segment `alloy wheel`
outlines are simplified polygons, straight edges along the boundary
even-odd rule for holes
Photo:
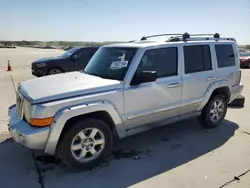
[[[62,72],[58,69],[53,69],[49,71],[49,75],[60,74]]]
[[[220,121],[223,116],[225,112],[225,106],[223,102],[224,101],[218,100],[216,100],[212,105],[212,107],[211,107],[209,116],[211,121],[213,122],[217,122]]]
[[[104,148],[105,144],[105,139],[104,135],[99,129],[95,128],[88,128],[79,132],[73,139],[71,145],[71,152],[74,158],[79,162],[83,163],[91,161],[97,158],[102,152]]]

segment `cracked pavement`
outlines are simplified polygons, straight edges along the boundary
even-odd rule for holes
[[[250,78],[250,70],[246,69],[243,70],[242,79],[244,86],[243,94],[246,98],[245,108],[240,109],[229,109],[225,120],[219,128],[211,130],[205,130],[197,123],[196,119],[192,119],[153,130],[121,140],[116,145],[110,156],[97,168],[82,172],[74,172],[65,167],[59,162],[52,157],[46,156],[43,153],[31,151],[14,142],[9,136],[6,126],[8,122],[7,108],[16,101],[11,77],[12,75],[15,86],[19,81],[31,78],[30,67],[31,61],[44,56],[58,55],[61,51],[21,48],[15,49],[0,49],[0,56],[0,147],[0,187],[7,188],[13,188],[17,187],[22,188],[54,188],[107,187],[111,188],[128,187],[142,188],[157,187],[176,187],[193,188],[197,187],[208,188],[250,188],[250,134],[249,117],[250,105],[247,98],[250,97],[250,84],[247,83]],[[11,73],[5,71],[7,64],[7,59],[10,59],[13,70]]]

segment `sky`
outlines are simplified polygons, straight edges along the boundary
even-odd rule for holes
[[[0,0],[0,40],[29,40],[52,41],[56,40],[73,41],[124,41],[138,39],[146,35],[150,35],[162,33],[182,33],[186,32],[193,33],[213,33],[217,32],[226,37],[235,37],[238,43],[243,45],[250,44],[250,0],[148,0]]]

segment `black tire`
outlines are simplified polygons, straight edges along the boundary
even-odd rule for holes
[[[226,101],[227,101],[225,96],[221,95],[217,95],[212,98],[211,98],[203,109],[201,114],[198,118],[198,120],[203,127],[211,129],[214,128],[218,127],[223,121],[226,115],[227,111],[227,106],[228,106]],[[223,112],[218,121],[212,121],[210,115],[210,111],[212,107],[212,105],[216,102],[214,101],[219,101],[223,102],[224,108]]]
[[[113,145],[113,136],[112,132],[109,127],[106,123],[100,120],[96,119],[86,119],[78,122],[74,125],[72,125],[73,127],[66,132],[60,140],[58,151],[58,156],[66,166],[72,168],[70,169],[79,170],[88,170],[93,168],[99,165],[108,154],[110,151]],[[101,131],[103,134],[105,138],[105,143],[104,148],[98,157],[90,161],[86,162],[80,162],[75,159],[71,151],[71,144],[76,135],[83,130],[88,128],[95,128]]]
[[[237,98],[232,101],[229,105],[231,107],[243,107],[245,102],[245,97],[241,95],[240,94]]]
[[[59,68],[51,68],[47,71],[46,75],[49,75],[60,74],[64,72]],[[52,73],[53,72],[55,73]]]

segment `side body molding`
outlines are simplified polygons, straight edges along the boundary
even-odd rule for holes
[[[214,90],[221,87],[228,87],[230,91],[231,89],[231,87],[229,81],[225,79],[221,80],[220,80],[212,82],[208,87],[206,91],[202,102],[200,106],[197,111],[201,111],[205,106],[209,100]]]
[[[110,115],[113,120],[116,127],[117,133],[119,137],[125,130],[125,127],[121,117],[120,117],[119,113],[116,108],[113,104],[107,101],[96,101],[94,102],[93,102],[67,107],[60,110],[56,113],[54,120],[51,126],[51,129],[49,137],[47,143],[45,147],[45,152],[49,154],[54,155],[59,141],[60,136],[65,124],[70,118],[85,114],[92,113],[92,112],[105,111]]]

